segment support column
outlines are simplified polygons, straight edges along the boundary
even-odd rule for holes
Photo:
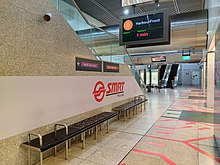
[[[202,77],[202,92],[204,96],[206,93],[206,84],[207,76],[206,78],[207,68],[206,66],[207,64],[205,60],[203,64]]]
[[[214,81],[215,64],[215,55],[214,51],[215,51],[214,49],[212,50],[213,52],[207,54],[207,108],[214,108]]]

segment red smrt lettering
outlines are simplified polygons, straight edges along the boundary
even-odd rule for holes
[[[110,82],[112,83],[108,83],[107,88],[108,88],[106,94],[107,95],[118,93],[124,91],[124,86],[125,82]]]

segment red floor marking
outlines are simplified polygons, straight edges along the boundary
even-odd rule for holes
[[[201,124],[208,126],[214,126],[215,124],[202,123]]]
[[[198,128],[198,130],[212,130],[210,128],[204,127],[202,128]]]
[[[220,163],[220,159],[215,157],[216,156],[211,155],[204,151],[194,146],[193,145],[186,142],[183,143],[190,147],[199,152],[203,154],[216,161]]]
[[[177,165],[175,163],[165,156],[161,154],[157,153],[151,152],[146,151],[137,149],[132,149],[132,151],[141,153],[149,155],[153,155],[159,157],[169,164],[170,165]]]
[[[166,144],[160,143],[160,144],[152,142],[146,142],[149,144],[156,145],[154,146],[164,147],[165,145]]]
[[[184,124],[196,124],[196,122],[187,122]]]
[[[176,127],[176,128],[162,126],[156,126],[156,128],[161,128],[174,130],[188,128],[192,128],[192,126]]]
[[[168,132],[156,131],[156,133],[160,134],[164,134],[167,135],[172,133]]]
[[[186,140],[183,142],[189,143],[195,141],[197,141],[209,139],[213,138],[213,136],[211,136],[209,137],[200,138],[194,139]]]
[[[152,136],[146,135],[145,136],[154,138],[167,140],[177,142],[181,142],[186,145],[190,147],[204,155],[205,155],[214,160],[220,163],[220,159],[215,157],[216,156],[213,156],[206,152],[196,147],[191,144],[190,143],[190,142],[204,140],[213,138],[212,136],[208,137],[194,139],[182,141],[178,140],[165,138]]]
[[[160,139],[172,141],[177,142],[184,142],[182,140],[168,139],[169,138],[158,137],[154,136],[146,135],[144,136],[154,138]]]
[[[157,122],[161,122],[172,121],[176,121],[178,120],[168,119],[163,119],[165,120],[160,120]]]
[[[118,164],[121,165],[127,165],[125,164]]]

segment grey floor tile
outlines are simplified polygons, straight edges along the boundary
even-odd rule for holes
[[[151,158],[146,156],[145,154],[131,152],[128,157],[127,157],[123,160],[121,164],[132,165],[160,165],[159,162],[160,164],[160,160],[156,158],[152,157]]]
[[[117,164],[127,155],[128,151],[124,152],[126,151],[121,151],[113,149],[102,147],[93,154],[88,158],[86,160],[98,163],[105,165],[115,165]]]

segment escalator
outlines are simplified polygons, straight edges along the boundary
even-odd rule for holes
[[[165,70],[167,65],[163,65],[160,67],[159,74],[159,80],[162,80],[163,78],[163,74],[164,76]]]
[[[162,76],[161,83],[161,87],[167,87],[168,80],[170,73],[172,65],[173,64],[168,64],[165,66],[165,70],[163,76],[161,75]]]
[[[178,71],[179,64],[173,64],[171,68],[168,80],[167,85],[166,87],[169,88],[173,88],[174,86],[175,80],[178,78],[176,78]]]

